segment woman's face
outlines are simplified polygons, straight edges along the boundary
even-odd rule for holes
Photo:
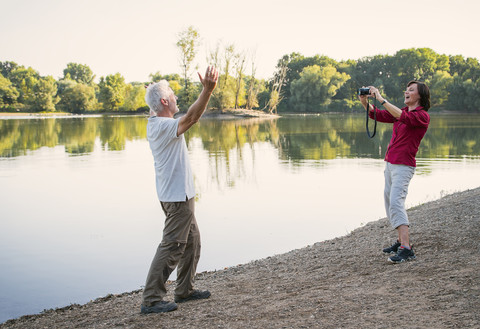
[[[420,96],[418,90],[418,85],[415,83],[413,83],[408,86],[406,91],[404,92],[404,96],[405,98],[404,103],[408,106],[420,105]]]

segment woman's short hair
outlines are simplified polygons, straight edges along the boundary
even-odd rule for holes
[[[429,88],[425,83],[420,81],[413,80],[409,82],[408,81],[407,87],[413,84],[417,84],[417,89],[420,96],[420,105],[424,108],[427,112],[431,105],[430,100],[430,93]]]
[[[161,99],[166,99],[171,95],[172,91],[169,85],[168,81],[164,80],[158,81],[160,82],[150,84],[147,88],[145,96],[145,100],[150,109],[156,113],[162,109],[161,103]]]

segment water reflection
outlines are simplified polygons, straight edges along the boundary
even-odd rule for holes
[[[93,152],[96,139],[100,138],[102,149],[113,151],[119,151],[125,148],[126,141],[137,139],[144,139],[146,135],[146,128],[145,117],[114,117],[105,116],[101,117],[69,118],[57,119],[53,118],[37,119],[16,119],[0,120],[0,157],[15,157],[43,147],[52,147],[63,144],[67,153],[72,155],[87,154]]]
[[[262,142],[270,143],[279,150],[280,159],[294,163],[310,160],[322,160],[340,158],[383,158],[391,135],[391,125],[379,124],[377,128],[377,136],[371,140],[366,137],[364,117],[359,115],[313,115],[284,117],[277,120],[235,120],[231,121],[203,120],[186,134],[187,143],[196,138],[200,138],[204,149],[208,152],[209,156],[215,158],[221,157],[229,161],[232,150],[241,150],[244,145]],[[98,138],[103,150],[116,151],[124,150],[126,141],[146,138],[146,117],[94,117],[59,119],[52,118],[44,119],[20,119],[0,120],[0,157],[15,157],[39,148],[63,145],[68,154],[74,155],[91,153]],[[417,157],[422,158],[451,158],[480,156],[479,130],[480,126],[480,116],[468,115],[432,115],[431,125],[423,141]]]

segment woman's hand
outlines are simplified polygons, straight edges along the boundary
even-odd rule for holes
[[[361,103],[364,107],[366,110],[367,108],[367,106],[368,102],[367,97],[370,97],[370,95],[358,95],[358,97]],[[361,88],[365,88],[364,86]]]
[[[373,97],[377,99],[379,102],[383,102],[384,100],[384,99],[380,94],[378,89],[372,86],[367,87],[370,88],[370,93],[369,97]]]

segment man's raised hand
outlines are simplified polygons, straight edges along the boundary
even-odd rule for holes
[[[202,84],[205,89],[209,91],[213,91],[215,88],[218,80],[218,76],[219,74],[216,68],[212,66],[208,66],[208,67],[205,73],[205,77],[202,77],[201,74],[197,72],[197,73]]]

